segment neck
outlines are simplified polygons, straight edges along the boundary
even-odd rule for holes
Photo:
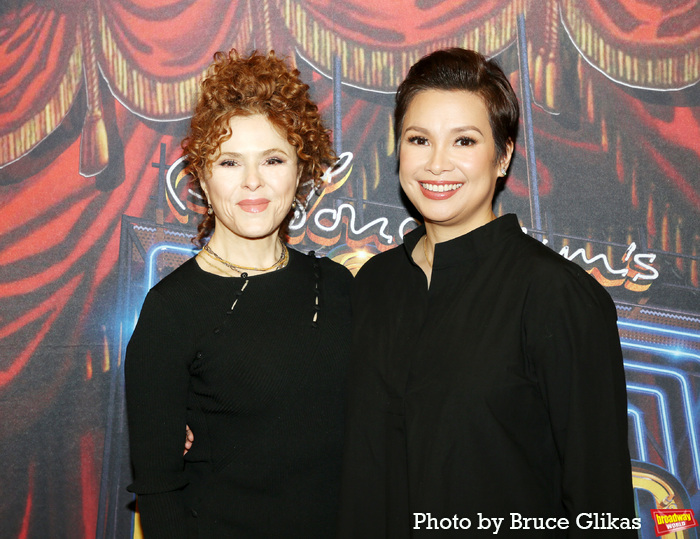
[[[435,244],[445,242],[456,238],[466,234],[496,219],[496,215],[490,209],[488,214],[471,220],[459,227],[447,226],[443,224],[425,220],[426,233],[431,252]]]
[[[208,244],[217,255],[229,262],[241,266],[261,268],[273,265],[280,257],[282,250],[281,241],[276,233],[272,235],[259,238],[251,239],[233,235],[229,235],[225,238],[215,230]]]

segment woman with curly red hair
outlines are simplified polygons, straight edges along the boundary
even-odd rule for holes
[[[226,537],[331,537],[335,531],[342,442],[343,389],[348,355],[351,273],[338,264],[299,253],[284,244],[286,226],[296,205],[303,204],[310,190],[319,188],[323,171],[335,160],[328,134],[299,74],[273,53],[241,56],[234,50],[217,54],[202,83],[189,134],[182,144],[195,185],[201,190],[207,210],[195,240],[203,249],[155,286],[146,297],[136,328],[127,349],[125,371],[129,429],[134,480],[128,489],[137,494],[145,538]],[[193,430],[195,441],[183,457],[182,444],[186,424]]]

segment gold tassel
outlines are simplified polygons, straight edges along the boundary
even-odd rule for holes
[[[534,97],[537,102],[550,110],[557,110],[559,103],[560,74],[559,69],[560,62],[559,53],[559,28],[558,7],[557,3],[549,1],[546,5],[545,19],[543,24],[544,38],[543,46],[539,49],[535,64],[534,74],[535,78]]]
[[[616,135],[615,153],[616,163],[616,170],[619,183],[625,183],[625,169],[624,158],[621,139],[619,132]]]
[[[604,116],[601,119],[601,145],[602,149],[606,152],[608,151],[609,147],[607,128],[607,123]]]
[[[675,232],[675,252],[681,254],[682,254],[682,237],[681,233],[682,223],[682,218],[678,218],[677,224]],[[676,260],[676,265],[679,271],[683,272],[684,268],[684,262],[683,258],[679,257]]]
[[[92,379],[93,373],[93,365],[92,356],[90,350],[88,350],[86,356],[86,380],[88,380]]]
[[[393,119],[391,115],[387,115],[388,119],[388,123],[387,148],[387,157],[391,156],[394,153],[396,144],[396,135],[394,131]]]
[[[663,217],[662,216],[661,235],[661,246],[662,250],[668,252],[670,245],[669,220],[668,214],[669,210],[670,204],[666,204]]]
[[[590,260],[593,256],[593,246],[591,241],[586,242],[585,247],[586,257]],[[587,234],[587,239],[591,240],[593,236],[593,233],[591,228],[589,228]]]
[[[586,83],[586,91],[585,96],[587,107],[587,115],[589,123],[593,124],[595,117],[595,108],[592,81],[590,78],[587,78]]]
[[[553,51],[549,55],[546,68],[546,85],[547,91],[545,101],[547,107],[552,110],[557,110],[559,107],[559,87],[560,83],[559,66],[559,62],[557,57]]]
[[[106,327],[102,325],[103,337],[103,354],[104,354],[102,367],[103,372],[108,372],[110,369],[110,358],[109,347],[106,334]]]
[[[105,169],[109,161],[108,138],[103,116],[99,86],[99,74],[97,63],[94,30],[94,13],[88,7],[82,20],[81,31],[81,37],[83,65],[85,76],[85,89],[87,105],[86,115],[81,135],[80,154],[80,174],[86,177],[95,176]]]

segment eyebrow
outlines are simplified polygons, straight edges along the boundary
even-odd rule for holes
[[[483,136],[483,132],[477,127],[472,125],[468,125],[466,126],[459,126],[451,129],[449,133],[460,133],[470,131],[475,131]],[[430,132],[429,130],[418,126],[408,126],[405,130],[406,132],[410,130],[415,131],[420,133],[429,134]]]
[[[261,155],[264,157],[273,154],[277,153],[281,153],[288,157],[290,156],[286,151],[280,148],[271,148],[262,152]],[[236,152],[221,152],[217,158],[218,159],[222,157],[227,157],[240,158],[243,154]]]

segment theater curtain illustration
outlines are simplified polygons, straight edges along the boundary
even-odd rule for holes
[[[496,201],[496,213],[516,212],[526,231],[582,266],[606,287],[616,302],[628,384],[630,439],[643,537],[655,537],[649,509],[669,503],[698,509],[700,484],[700,274],[700,8],[695,0],[168,0],[11,0],[0,5],[0,347],[0,455],[7,464],[0,510],[4,537],[113,537],[140,536],[132,495],[125,491],[129,473],[121,382],[122,354],[147,288],[193,253],[189,238],[202,211],[182,169],[180,140],[185,136],[202,75],[217,50],[274,50],[296,63],[318,102],[343,163],[325,190],[291,226],[290,244],[335,258],[355,271],[370,255],[396,246],[416,222],[399,194],[391,119],[394,91],[412,63],[434,49],[455,46],[472,48],[500,61],[522,101],[522,125],[510,178]]]

